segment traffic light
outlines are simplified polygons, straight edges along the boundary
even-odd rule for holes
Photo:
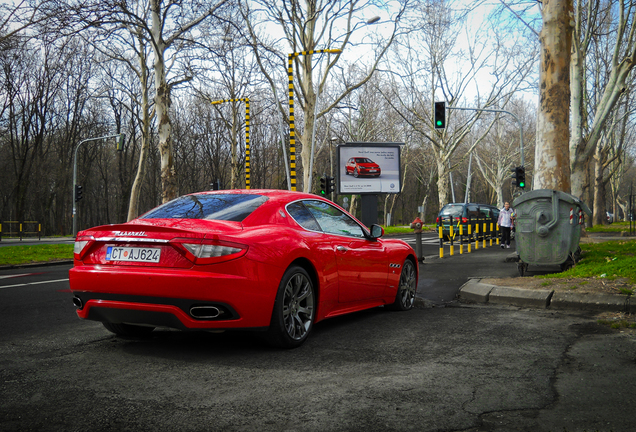
[[[435,129],[444,129],[446,126],[446,113],[445,102],[435,102],[434,107],[434,125]]]
[[[326,176],[322,176],[320,179],[320,195],[322,196],[326,196],[328,192],[327,191],[327,178]]]
[[[335,192],[335,178],[327,175],[326,180],[327,178],[326,193],[328,194],[334,192]]]
[[[525,168],[522,166],[518,166],[511,170],[514,173],[512,177],[513,181],[512,184],[520,188],[524,188],[525,186]]]
[[[80,185],[75,185],[75,202],[77,202],[83,198],[82,193],[83,195],[83,187]]]

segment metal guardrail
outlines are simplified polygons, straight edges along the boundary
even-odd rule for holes
[[[15,237],[19,237],[21,242],[24,237],[37,234],[38,240],[41,240],[41,224],[37,221],[4,221],[0,223],[0,242],[3,236]],[[10,230],[6,231],[5,228],[8,224]],[[32,226],[34,227],[32,231],[27,230]],[[17,229],[13,231],[12,227],[16,227]],[[34,229],[37,228],[37,231]]]
[[[459,253],[464,254],[464,245],[467,245],[467,253],[472,253],[473,242],[475,251],[479,249],[481,243],[481,248],[500,244],[500,227],[493,219],[485,217],[483,218],[476,218],[468,217],[464,223],[461,218],[450,216],[446,217],[441,217],[438,222],[439,244],[439,255],[442,259],[444,255],[444,246],[448,244],[450,256],[454,256],[455,242],[456,237],[459,236]],[[445,230],[445,221],[448,222],[448,231]],[[449,239],[445,241],[445,236]]]

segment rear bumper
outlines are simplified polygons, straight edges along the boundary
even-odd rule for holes
[[[230,275],[198,270],[145,269],[137,268],[106,268],[95,266],[77,266],[68,271],[71,290],[80,301],[77,313],[80,318],[104,322],[141,324],[182,329],[208,329],[268,327],[280,278],[273,274],[266,278],[259,278],[258,274],[268,274],[256,263],[251,263],[253,267],[244,272],[245,276]],[[219,315],[209,319],[198,318],[191,311],[193,307],[219,308]]]

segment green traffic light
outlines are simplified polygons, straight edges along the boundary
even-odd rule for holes
[[[437,126],[442,126],[442,121],[438,120],[437,122]]]
[[[525,187],[525,183],[524,182],[520,182],[519,185],[520,188],[524,188]]]

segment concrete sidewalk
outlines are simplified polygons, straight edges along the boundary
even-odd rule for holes
[[[573,310],[597,312],[604,312],[608,311],[632,313],[636,312],[636,301],[632,301],[631,296],[619,294],[600,294],[565,292],[559,292],[552,290],[526,289],[512,286],[498,286],[480,282],[482,278],[472,278],[460,288],[458,295],[460,302],[502,305],[509,305],[527,308],[543,308]]]
[[[619,312],[632,313],[636,312],[636,300],[632,300],[632,296],[621,294],[589,293],[562,292],[546,289],[528,289],[512,286],[497,286],[481,282],[483,278],[471,278],[459,289],[458,298],[459,302],[502,305],[509,305],[528,308],[543,308],[597,312]],[[581,238],[581,243],[597,243],[615,240],[626,240],[635,239],[620,233],[589,233]],[[515,261],[517,257],[509,257],[505,259]]]

